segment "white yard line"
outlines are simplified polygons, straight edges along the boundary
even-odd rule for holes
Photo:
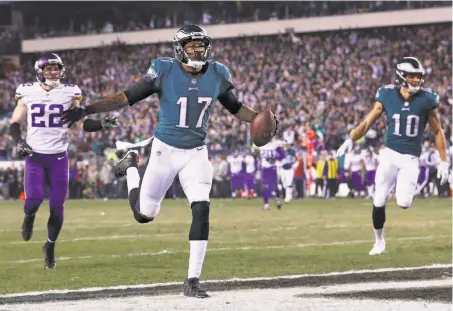
[[[83,241],[93,241],[116,240],[122,240],[142,238],[167,237],[176,236],[187,236],[187,232],[182,232],[180,233],[151,233],[146,235],[140,234],[119,235],[99,236],[81,237],[69,239],[62,239],[58,240],[58,243],[76,242]],[[284,231],[292,231],[297,229],[297,227],[278,227],[274,228],[268,228],[270,229],[258,228],[246,229],[243,231],[252,232],[256,232],[264,230],[267,232]],[[13,241],[5,244],[15,245],[26,244],[41,244],[44,242],[39,240],[32,241]],[[234,230],[226,229],[218,230],[217,229],[216,233],[232,232]]]
[[[232,247],[216,248],[208,248],[208,252],[238,251],[273,249],[299,248],[312,247],[325,247],[332,246],[351,245],[371,243],[374,242],[371,240],[352,240],[348,241],[339,241],[323,243],[303,243],[292,245],[255,246]],[[162,251],[154,252],[133,253],[125,254],[106,255],[94,256],[70,257],[60,257],[55,260],[73,260],[98,258],[118,258],[129,257],[152,256],[171,254],[188,253],[188,250],[160,250]],[[416,237],[386,238],[387,241],[427,240],[437,239],[443,237],[451,237],[449,236],[414,236]],[[33,258],[31,259],[8,261],[2,262],[8,264],[21,264],[33,262],[38,262],[42,261],[42,258]]]
[[[203,281],[203,283],[216,284],[230,282],[239,282],[262,281],[289,279],[294,279],[320,277],[343,276],[376,273],[383,273],[407,271],[413,271],[429,269],[451,268],[453,264],[435,264],[431,265],[411,267],[402,267],[371,269],[340,271],[336,271],[327,273],[311,274],[292,275],[272,277],[236,278],[217,280],[209,280]],[[168,282],[166,283],[143,284],[137,285],[126,285],[103,287],[93,287],[70,290],[53,290],[37,292],[15,293],[14,294],[0,295],[0,298],[5,298],[29,296],[36,296],[52,294],[63,294],[89,292],[95,292],[109,290],[119,290],[132,289],[153,288],[167,286],[181,285],[181,282]],[[375,282],[370,285],[369,283],[350,284],[345,284],[343,292],[367,290],[390,288],[400,288],[398,284],[408,283],[402,280],[398,282]],[[447,278],[440,280],[413,281],[411,288],[422,287],[444,286],[451,285],[452,279]],[[329,294],[329,288],[337,285],[327,285],[316,287],[306,287],[305,292],[310,293],[315,293],[322,290]],[[330,292],[338,292],[338,289]],[[392,283],[395,285],[388,285]]]

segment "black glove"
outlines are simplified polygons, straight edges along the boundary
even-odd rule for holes
[[[86,116],[87,116],[87,114],[86,110],[82,107],[76,107],[63,111],[63,112],[61,116],[61,125],[68,124],[68,128],[72,127],[74,124]]]
[[[31,155],[33,152],[32,148],[23,140],[22,139],[17,142],[18,153],[20,156],[24,156]]]
[[[109,129],[118,127],[118,118],[116,117],[107,117],[101,120],[102,128],[105,129]]]
[[[276,124],[276,129],[274,133],[273,132],[273,136],[277,135],[279,128],[279,122],[275,114],[274,115],[273,113]]]

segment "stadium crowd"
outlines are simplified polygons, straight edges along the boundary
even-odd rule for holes
[[[204,25],[270,20],[358,13],[434,7],[452,5],[447,1],[351,1],[347,2],[333,1],[279,1],[275,2],[253,1],[205,1],[201,2],[181,1],[176,1],[171,5],[167,2],[88,2],[84,6],[77,2],[52,2],[52,10],[48,10],[42,2],[37,3],[25,2],[13,2],[12,6],[23,14],[24,38],[37,38],[130,31],[134,31],[173,27],[180,24],[193,23]],[[57,10],[59,14],[53,14]]]
[[[286,34],[277,36],[240,38],[213,41],[213,58],[225,64],[230,68],[238,97],[245,103],[258,110],[269,108],[276,112],[281,122],[280,136],[298,149],[302,147],[304,137],[310,128],[316,132],[317,150],[333,150],[338,148],[352,128],[362,119],[372,106],[376,90],[383,85],[393,83],[395,63],[404,56],[411,55],[418,57],[423,63],[427,72],[424,86],[432,89],[440,95],[440,115],[446,137],[451,137],[452,89],[451,81],[452,69],[452,35],[451,24],[430,25],[358,30],[350,30],[312,34]],[[96,154],[100,160],[96,163],[73,164],[71,182],[75,185],[72,196],[103,196],[103,191],[121,195],[116,189],[125,189],[114,180],[108,164],[113,162],[117,157],[114,149],[116,140],[135,142],[148,138],[156,128],[158,102],[157,97],[153,96],[117,114],[121,126],[114,130],[92,133],[84,133],[80,126],[70,130],[70,141],[69,154],[73,161],[82,154]],[[67,82],[78,84],[84,93],[84,103],[88,104],[97,99],[130,86],[146,72],[152,58],[173,55],[171,44],[127,46],[119,44],[114,46],[85,50],[66,51],[59,53],[66,65]],[[236,149],[247,148],[250,144],[247,124],[239,122],[219,104],[215,104],[209,121],[207,143],[215,167],[221,167],[222,155]],[[23,55],[22,68],[7,72],[7,80],[0,80],[0,113],[4,118],[0,126],[0,158],[13,159],[17,158],[14,145],[8,134],[8,116],[15,107],[14,92],[19,83],[35,81],[33,63],[37,55]],[[385,141],[385,117],[382,117],[366,136],[365,144],[375,146]],[[428,125],[425,139],[433,142]],[[224,180],[220,171],[218,178],[220,182]]]

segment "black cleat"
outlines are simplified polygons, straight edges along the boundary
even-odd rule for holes
[[[33,234],[33,229],[35,217],[35,214],[31,215],[25,215],[22,226],[22,237],[24,241],[26,241],[30,240]]]
[[[279,211],[282,207],[282,205],[280,201],[277,201],[277,209],[279,209]]]
[[[55,243],[46,242],[43,247],[43,251],[45,254],[45,266],[43,266],[47,269],[54,269],[56,266],[54,253],[55,247]]]
[[[114,167],[114,173],[116,178],[121,178],[126,175],[126,172],[129,167],[138,167],[138,160],[137,162],[138,151],[136,150],[129,150],[126,154]]]
[[[199,288],[199,278],[189,278],[191,279],[186,279],[184,282],[184,295],[188,297],[202,298],[206,298],[209,297],[205,290]]]

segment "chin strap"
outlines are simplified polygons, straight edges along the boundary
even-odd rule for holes
[[[414,94],[420,91],[421,87],[422,86],[416,87],[418,88],[413,87],[408,84],[408,87],[405,87],[405,88],[409,93]]]
[[[195,69],[196,71],[200,71],[203,67],[205,65],[205,61],[193,61],[189,59],[188,58],[188,62],[185,64],[188,66]]]
[[[52,80],[46,79],[45,83],[43,83],[43,84],[52,88],[58,87],[61,83],[60,84],[60,80]]]

